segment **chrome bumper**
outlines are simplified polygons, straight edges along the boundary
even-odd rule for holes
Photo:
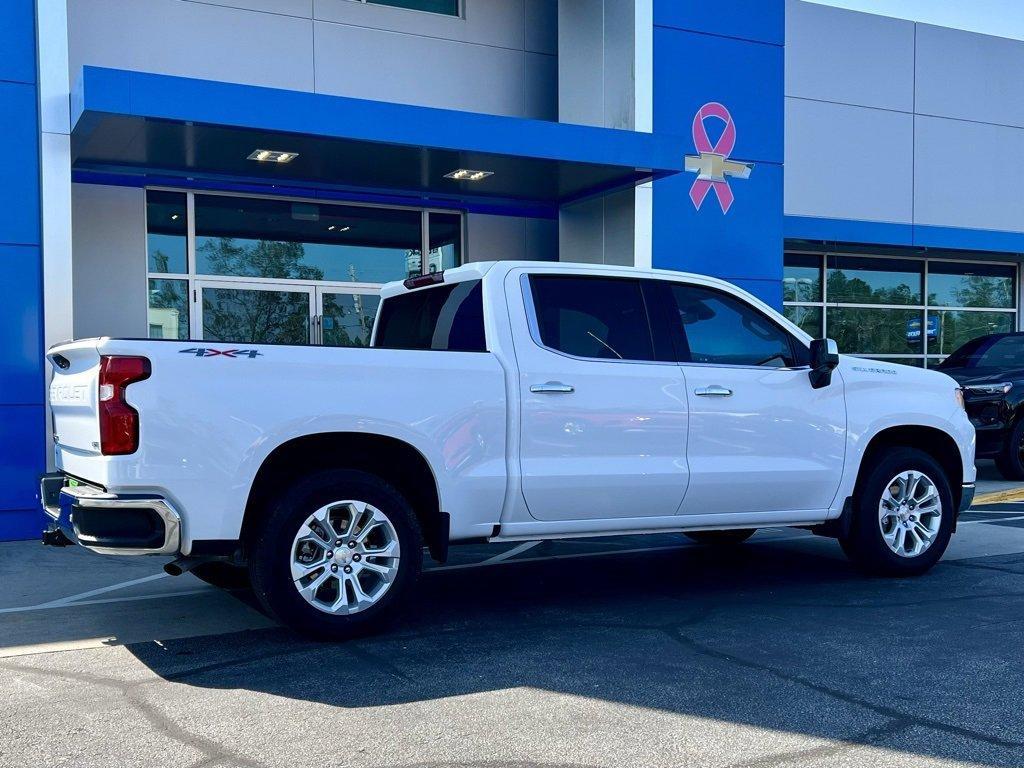
[[[43,510],[52,520],[49,528],[61,530],[71,541],[99,554],[122,555],[170,555],[179,552],[181,540],[181,517],[163,497],[130,494],[118,495],[87,485],[66,485],[67,478],[61,474],[48,474],[40,479],[40,494]],[[128,523],[119,528],[118,521]]]

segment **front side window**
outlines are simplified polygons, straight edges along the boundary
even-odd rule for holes
[[[466,281],[418,290],[392,297],[384,301],[380,310],[374,346],[381,348],[448,351],[486,352],[481,282],[477,281]]]
[[[738,299],[720,291],[697,286],[675,284],[670,290],[688,351],[685,359],[690,362],[711,364],[783,367],[797,364],[791,337],[761,312]]]
[[[578,357],[599,359],[649,361],[654,359],[651,331],[639,281],[632,279],[564,276],[559,275],[533,275],[530,282],[540,340],[544,346]]]

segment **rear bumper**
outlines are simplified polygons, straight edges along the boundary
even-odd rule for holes
[[[51,520],[47,530],[59,530],[71,541],[97,553],[116,555],[169,555],[179,553],[181,542],[181,518],[169,502],[161,497],[142,494],[115,494],[87,485],[68,485],[66,475],[56,473],[43,476],[40,481],[40,494],[43,510]]]

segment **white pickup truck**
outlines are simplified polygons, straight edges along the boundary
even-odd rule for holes
[[[812,339],[768,306],[728,283],[698,275],[561,263],[501,262],[475,264],[385,287],[370,349],[102,339],[63,343],[49,350],[56,472],[42,479],[42,503],[53,520],[43,540],[114,554],[176,555],[175,572],[217,561],[244,567],[259,599],[281,622],[316,636],[339,637],[370,629],[398,613],[421,569],[423,548],[443,562],[450,542],[527,540],[678,531],[706,543],[738,543],[762,526],[798,526],[838,538],[847,554],[868,571],[896,576],[922,573],[940,558],[974,492],[974,432],[955,381],[938,372],[838,355],[833,341]]]

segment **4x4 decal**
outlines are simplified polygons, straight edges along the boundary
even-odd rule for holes
[[[180,350],[180,354],[191,354],[197,357],[205,357],[222,356],[231,358],[246,357],[252,359],[263,354],[256,349],[231,349],[223,350],[211,348],[189,348]]]

